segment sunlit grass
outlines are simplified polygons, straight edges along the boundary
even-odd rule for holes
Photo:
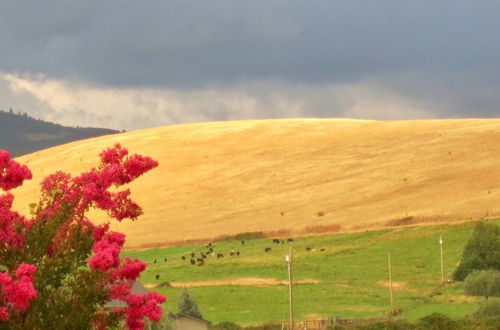
[[[150,263],[140,281],[147,285],[155,285],[165,281],[169,283],[219,280],[255,277],[287,281],[287,265],[284,258],[292,245],[293,251],[293,277],[296,282],[308,279],[318,280],[317,284],[294,284],[294,309],[297,319],[340,316],[344,318],[385,316],[390,311],[388,281],[387,254],[391,252],[395,303],[403,312],[402,316],[413,320],[435,311],[455,317],[465,316],[477,309],[478,303],[463,296],[461,284],[457,283],[440,288],[439,234],[443,236],[445,253],[444,264],[446,278],[450,278],[455,265],[473,229],[474,223],[399,228],[348,234],[298,238],[291,244],[273,244],[270,239],[246,241],[243,246],[240,241],[215,242],[213,246],[215,252],[224,253],[224,258],[208,257],[203,267],[189,265],[190,252],[198,253],[207,249],[201,245],[128,252],[126,256],[137,257]],[[189,287],[190,294],[196,299],[205,317],[213,322],[232,321],[245,324],[287,320],[288,314],[288,287],[284,284],[260,287],[225,285],[202,287]],[[176,302],[182,288],[167,287],[154,289],[170,297],[165,309],[177,312]],[[240,251],[240,257],[229,257],[230,250]],[[268,253],[263,252],[265,247],[271,247],[272,251]],[[155,274],[160,274],[160,280],[155,280]],[[181,259],[182,255],[188,256],[186,261]]]

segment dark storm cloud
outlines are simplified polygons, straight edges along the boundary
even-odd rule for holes
[[[300,82],[319,83],[360,79],[367,74],[391,72],[409,69],[436,70],[441,73],[470,70],[499,73],[498,58],[500,51],[498,32],[500,4],[496,2],[456,1],[252,1],[134,1],[7,1],[0,4],[1,40],[2,53],[0,68],[8,72],[41,72],[51,76],[66,78],[78,78],[107,85],[136,85],[186,87],[230,83],[236,81],[260,79],[281,79]]]
[[[500,38],[498,32],[500,17],[500,2],[452,0],[442,1],[411,1],[263,0],[241,1],[229,0],[109,1],[19,1],[8,0],[0,2],[0,72],[32,76],[40,74],[44,77],[77,82],[101,88],[167,89],[183,91],[245,87],[251,96],[266,102],[268,91],[254,93],[249,87],[254,82],[270,82],[270,88],[288,88],[282,96],[300,103],[300,96],[292,92],[305,86],[311,96],[310,86],[370,84],[374,87],[416,102],[433,117],[483,116],[488,117],[500,115]],[[346,114],[345,104],[354,102],[352,97],[343,98],[343,92],[336,92],[327,98],[325,93],[317,100],[307,102],[298,115],[329,116]],[[226,109],[212,112],[206,119],[235,118]],[[253,114],[264,118],[266,114]]]

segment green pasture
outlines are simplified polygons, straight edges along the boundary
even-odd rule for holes
[[[285,257],[291,245],[293,256],[293,280],[299,283],[306,280],[314,280],[318,282],[293,285],[295,319],[302,320],[326,317],[358,318],[386,316],[390,309],[389,299],[387,254],[391,253],[395,305],[403,311],[402,316],[413,320],[436,311],[453,317],[460,317],[468,315],[478,308],[478,300],[463,296],[460,283],[449,284],[443,289],[440,285],[440,271],[439,234],[444,238],[444,266],[446,278],[450,277],[475,224],[469,223],[407,227],[394,227],[381,230],[323,236],[295,238],[293,243],[273,244],[271,239],[247,240],[243,246],[240,241],[225,241],[211,243],[215,253],[223,253],[225,258],[207,257],[204,266],[191,265],[189,261],[191,252],[197,253],[208,250],[202,245],[195,245],[139,251],[127,251],[123,255],[147,261],[149,265],[140,280],[145,285],[153,286],[162,283],[167,286],[153,289],[169,297],[164,309],[177,312],[177,304],[182,288],[169,287],[167,283],[224,280],[240,278],[263,278],[287,281],[288,275]],[[226,321],[248,324],[288,320],[288,286],[283,284],[264,286],[244,286],[224,285],[189,288],[190,294],[197,302],[205,318],[215,323]],[[228,256],[231,250],[240,251],[240,256]],[[267,253],[263,251],[267,246],[273,249]],[[154,279],[158,273],[160,280]],[[180,258],[184,255],[186,260]]]

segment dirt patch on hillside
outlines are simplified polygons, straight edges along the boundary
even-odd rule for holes
[[[392,287],[395,289],[399,289],[406,288],[408,283],[404,281],[393,281],[392,283]],[[390,284],[389,281],[377,281],[376,284],[382,286],[386,287],[388,288]]]
[[[170,282],[171,287],[196,287],[219,286],[264,286],[287,285],[289,282],[271,278],[244,277],[242,278],[225,279],[217,280],[196,281],[188,282]],[[303,280],[294,281],[294,284],[316,284],[320,282],[320,281],[313,279],[305,279]],[[150,287],[150,284],[145,286]]]

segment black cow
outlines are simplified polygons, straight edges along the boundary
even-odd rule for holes
[[[155,258],[153,263],[156,264],[157,262],[157,260]]]
[[[288,237],[287,242],[293,242],[295,241],[291,238],[289,238]]]
[[[305,248],[307,251],[311,251],[313,249],[311,247],[307,247]]]
[[[216,257],[217,255],[217,258],[222,258],[225,256],[221,253],[217,253]]]
[[[273,239],[272,243],[273,241],[273,244],[279,244],[280,242],[280,240],[278,239]]]
[[[155,279],[158,280],[159,280],[160,276],[159,274],[156,274]]]
[[[184,256],[181,257],[182,260],[186,260],[186,257]]]
[[[194,265],[196,262],[196,260],[191,258],[190,261],[191,265]]]
[[[263,250],[266,252],[270,252],[272,250],[271,247],[267,247]]]
[[[167,258],[165,256],[164,261],[165,262],[167,262]]]

